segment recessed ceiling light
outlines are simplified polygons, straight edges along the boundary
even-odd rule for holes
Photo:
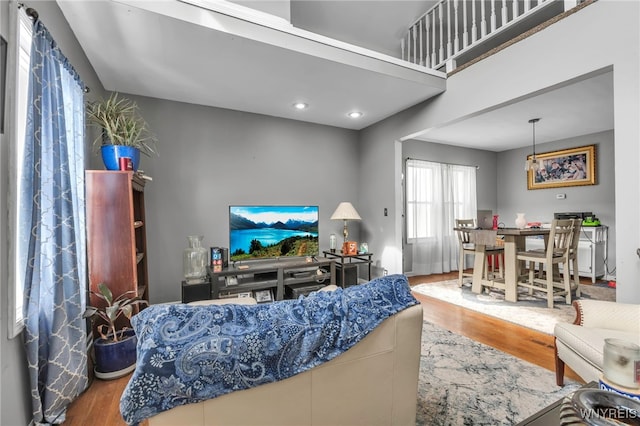
[[[293,104],[294,108],[301,110],[307,109],[308,108],[308,104],[301,102],[297,102]]]
[[[363,113],[358,111],[353,111],[346,114],[351,118],[356,119],[362,117],[363,115]]]

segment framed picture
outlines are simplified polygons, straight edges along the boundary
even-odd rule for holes
[[[357,242],[353,241],[347,241],[343,243],[343,255],[357,255],[358,250],[358,246]]]
[[[590,145],[581,147],[538,154],[535,156],[540,165],[538,171],[528,170],[527,175],[528,189],[538,189],[590,185],[596,184],[595,145]],[[528,160],[533,156],[529,155]]]
[[[271,302],[273,301],[273,294],[271,289],[268,289],[264,290],[259,290],[254,292],[254,296],[256,300],[258,303]]]
[[[252,297],[252,293],[249,291],[247,292],[240,292],[235,294],[236,297],[241,298],[247,298]]]

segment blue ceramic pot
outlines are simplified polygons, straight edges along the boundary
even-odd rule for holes
[[[101,151],[103,162],[107,170],[119,170],[119,158],[123,157],[127,157],[131,159],[134,171],[138,170],[140,159],[140,150],[137,148],[129,146],[115,145],[101,145]]]
[[[99,338],[94,341],[94,350],[96,366],[96,372],[107,374],[127,370],[136,363],[136,351],[137,339],[134,330],[126,330],[122,332],[121,340],[117,342],[112,342]]]

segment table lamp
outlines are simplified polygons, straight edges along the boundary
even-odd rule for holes
[[[347,220],[361,220],[361,217],[350,202],[341,202],[336,209],[332,215],[330,219],[333,220],[343,220],[344,224],[343,230],[344,242],[346,243],[348,237]]]

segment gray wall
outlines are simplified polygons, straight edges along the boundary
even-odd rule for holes
[[[187,244],[187,235],[204,235],[203,246],[229,246],[228,209],[230,204],[312,204],[320,207],[320,249],[328,249],[330,233],[341,235],[342,222],[328,220],[340,201],[351,201],[357,210],[362,211],[357,201],[357,178],[359,169],[357,132],[353,131],[248,113],[146,98],[137,97],[141,111],[160,140],[158,158],[143,158],[140,167],[154,179],[147,186],[145,193],[151,302],[156,303],[180,299],[182,272],[182,253]],[[349,225],[350,237],[359,242],[359,224],[353,221]]]
[[[402,143],[402,149],[403,165],[406,158],[411,158],[444,163],[474,166],[478,167],[476,176],[477,192],[477,204],[478,210],[489,210],[496,212],[498,208],[497,187],[497,153],[488,151],[464,148],[416,140],[409,140]],[[403,235],[403,271],[410,274],[413,260],[411,248]]]
[[[608,272],[613,274],[615,268],[616,252],[615,194],[614,131],[608,131],[537,145],[536,152],[543,153],[561,149],[573,148],[592,144],[596,145],[596,185],[532,190],[527,189],[526,175],[523,169],[523,159],[531,153],[530,148],[525,148],[498,153],[498,180],[497,184],[498,212],[501,221],[507,226],[514,226],[516,212],[524,212],[528,221],[550,222],[554,212],[581,211],[591,211],[601,220],[602,224],[609,226]],[[566,199],[556,199],[556,194],[566,194]]]
[[[284,19],[289,22],[291,19],[291,6],[289,0],[277,0],[273,1],[269,0],[229,0],[240,5],[277,16]]]

